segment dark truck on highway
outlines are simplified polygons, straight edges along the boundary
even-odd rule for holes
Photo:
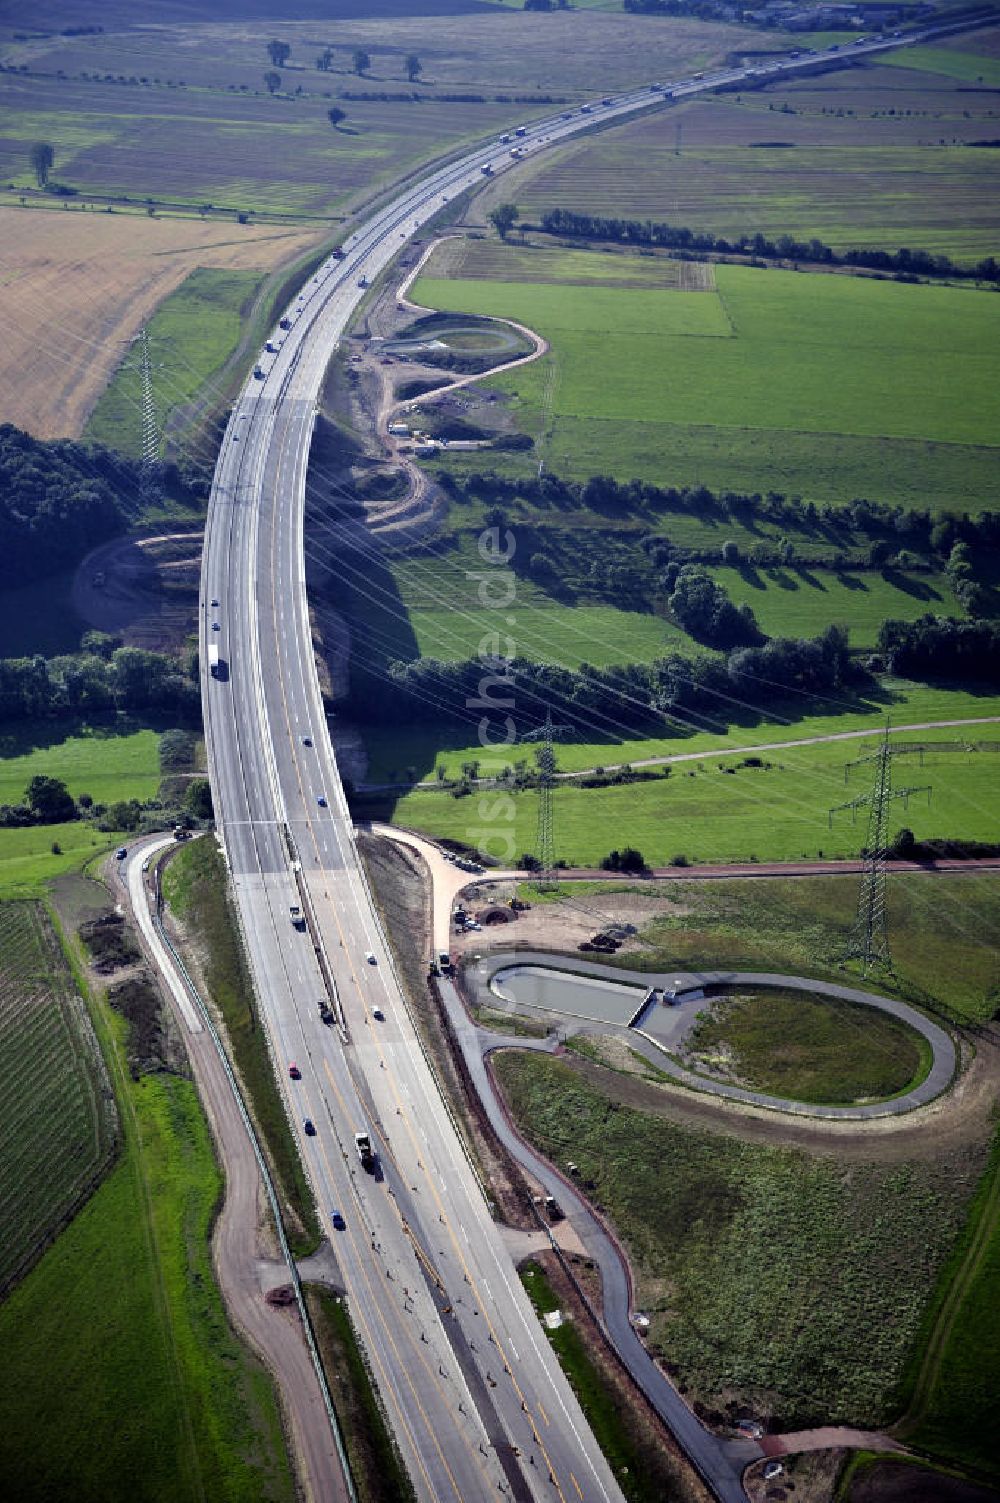
[[[369,1173],[375,1173],[375,1157],[368,1133],[358,1132],[355,1136],[355,1145],[363,1168]]]

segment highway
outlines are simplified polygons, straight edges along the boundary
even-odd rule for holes
[[[446,200],[514,164],[511,151],[535,151],[596,123],[636,113],[667,93],[681,97],[755,75],[753,67],[647,88],[529,125],[441,167],[405,190],[347,239],[286,311],[290,327],[275,334],[236,402],[223,440],[210,499],[203,560],[200,645],[204,720],[214,799],[259,1008],[320,1212],[340,1264],[349,1307],[407,1471],[421,1500],[465,1503],[500,1496],[581,1503],[622,1497],[524,1293],[410,1020],[359,860],[321,705],[306,601],[303,529],[307,466],[317,400],[328,361],[365,290]],[[369,1132],[379,1157],[376,1173],[365,1172],[353,1141],[357,1131]],[[744,1498],[738,1475],[714,1473],[710,1485],[726,1503]],[[780,68],[791,72],[840,53],[787,60]],[[905,44],[892,39],[849,49],[855,55]],[[302,929],[291,922],[292,904],[306,913]],[[218,652],[219,673],[209,672],[210,646]],[[320,1003],[329,1003],[335,1020],[322,1022]],[[929,27],[904,40],[926,40]]]

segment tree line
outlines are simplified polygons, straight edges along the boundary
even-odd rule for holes
[[[972,682],[993,685],[1000,684],[1000,622],[993,620],[960,621],[927,614],[914,621],[885,620],[881,625],[878,641],[878,652],[888,672],[915,679]]]
[[[196,719],[200,713],[200,696],[196,660],[187,664],[169,655],[128,647],[108,648],[109,639],[100,640],[101,651],[86,650],[87,641],[101,639],[101,633],[90,633],[84,639],[84,652],[47,658],[40,656],[0,659],[0,722],[55,718],[73,714],[90,716],[117,712],[172,711],[181,719]]]
[[[486,662],[480,658],[448,663],[430,658],[390,663],[387,683],[379,694],[357,694],[351,708],[358,718],[369,723],[475,723],[488,715],[496,737],[508,713],[535,724],[554,705],[559,719],[585,735],[603,720],[620,734],[637,734],[675,713],[705,708],[717,719],[729,719],[726,703],[734,697],[764,712],[784,692],[825,693],[841,689],[858,670],[851,666],[846,631],[833,625],[813,639],[774,639],[757,646],[738,647],[724,657],[693,658],[673,652],[651,663],[573,669],[521,659]]]
[[[463,478],[440,469],[435,476],[440,486],[459,503],[468,500],[492,503],[498,520],[503,520],[505,506],[520,499],[539,509],[590,510],[616,518],[641,512],[675,512],[723,521],[728,518],[748,526],[764,520],[797,531],[825,534],[831,541],[831,554],[826,558],[809,554],[811,567],[881,567],[905,549],[942,563],[950,561],[956,544],[966,544],[969,559],[979,551],[1000,549],[1000,511],[984,510],[978,513],[939,513],[857,497],[846,503],[818,503],[778,492],[713,491],[705,486],[669,486],[636,480],[620,481],[610,476],[593,476],[583,481],[567,480],[553,473],[515,479],[490,471],[472,471]],[[692,560],[736,562],[725,555],[726,541],[712,551],[675,548],[660,534],[650,534],[641,541],[647,552]],[[765,541],[754,548],[753,562],[794,563],[781,549]],[[843,550],[858,549],[857,537],[865,539],[862,558],[848,559]],[[922,562],[915,556],[899,566],[912,567]]]
[[[1000,263],[992,255],[970,265],[953,262],[949,256],[903,247],[894,252],[868,248],[855,248],[839,253],[815,237],[801,242],[786,234],[772,240],[760,233],[741,235],[733,239],[663,222],[633,220],[591,215],[558,208],[545,212],[540,225],[545,233],[573,238],[674,249],[694,254],[727,254],[835,266],[849,266],[879,271],[900,277],[919,276],[972,279],[994,283],[1000,282]]]

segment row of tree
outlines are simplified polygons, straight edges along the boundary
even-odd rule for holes
[[[187,668],[175,657],[131,647],[119,647],[106,656],[90,652],[46,658],[40,656],[0,659],[0,722],[53,718],[71,714],[92,715],[112,712],[171,711],[180,719],[196,719],[201,709],[196,664]]]
[[[123,531],[141,504],[139,462],[115,449],[68,440],[42,441],[7,423],[0,426],[0,585],[42,578],[77,563],[87,551]],[[191,506],[208,493],[208,480],[194,470],[168,462],[159,466],[159,479],[164,490],[183,503]]]
[[[585,481],[566,480],[554,474],[513,479],[495,472],[471,472],[463,479],[441,469],[437,474],[438,483],[458,502],[467,499],[497,504],[499,517],[503,506],[522,499],[533,507],[571,510],[583,508],[615,517],[644,512],[674,511],[722,520],[728,517],[747,526],[763,520],[799,531],[825,536],[838,548],[856,547],[859,535],[875,550],[864,562],[878,568],[900,546],[945,562],[958,542],[966,543],[972,557],[979,549],[1000,549],[1000,511],[985,510],[974,516],[967,513],[936,513],[858,497],[845,504],[814,502],[772,491],[765,493],[714,492],[705,486],[659,486],[639,480],[620,481],[608,476],[593,476]],[[665,540],[654,534],[645,541],[650,549],[661,545]]]
[[[378,695],[358,695],[353,710],[361,720],[383,723],[436,723],[443,721],[478,726],[483,717],[490,719],[495,740],[508,714],[534,725],[550,709],[581,733],[591,733],[603,724],[621,734],[638,733],[673,713],[700,707],[726,719],[733,696],[764,711],[785,692],[827,693],[844,686],[852,672],[845,630],[833,625],[814,639],[773,639],[759,646],[738,647],[726,657],[696,658],[674,653],[648,664],[595,667],[585,664],[576,670],[520,659],[489,664],[478,658],[448,663],[429,658],[389,664],[388,683]]]
[[[273,67],[279,69],[285,66],[291,54],[291,45],[282,39],[271,39],[266,45],[267,55]],[[363,47],[354,47],[351,53],[353,70],[360,76],[366,73],[371,67],[371,56]],[[410,82],[415,82],[424,70],[419,57],[415,52],[406,56],[404,65]],[[323,73],[331,70],[335,54],[335,49],[327,45],[315,60],[315,68]]]
[[[710,253],[870,269],[896,275],[967,278],[994,283],[1000,281],[1000,262],[991,255],[971,265],[954,263],[949,256],[903,247],[894,252],[868,248],[855,248],[839,253],[815,237],[802,242],[786,234],[773,240],[759,233],[741,235],[732,239],[663,222],[633,220],[584,214],[556,207],[543,215],[541,227],[546,233],[574,238],[674,249],[695,254]]]

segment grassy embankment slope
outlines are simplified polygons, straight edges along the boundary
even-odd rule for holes
[[[299,1257],[314,1250],[320,1236],[314,1201],[274,1074],[273,1061],[253,1003],[254,993],[228,888],[226,867],[215,839],[207,835],[190,843],[172,859],[164,874],[163,891],[168,906],[185,923],[207,955],[205,974],[210,996],[222,1015],[230,1049],[247,1091],[280,1190],[288,1240]]]
[[[25,1501],[67,1496],[109,1499],[291,1499],[294,1489],[271,1380],[233,1336],[214,1279],[209,1239],[223,1184],[192,1081],[165,1071],[132,1079],[127,1056],[128,1027],[104,1001],[93,1000],[90,1011],[109,1072],[121,1123],[120,1154],[114,1169],[0,1309],[0,1339],[5,1355],[0,1398],[0,1468],[8,1491]],[[10,1063],[37,1110],[57,1087],[60,1097],[37,1125],[36,1148],[44,1142],[45,1164],[66,1167],[58,1152],[62,1117],[73,1128],[73,1103],[88,1082],[79,1062],[50,1079],[33,1049],[34,1034],[24,1030],[7,1041],[15,1048]],[[49,1068],[58,1063],[55,1035],[49,1035]],[[23,1131],[17,1138],[20,1150],[33,1139]],[[64,1175],[47,1176],[52,1189]]]
[[[242,322],[261,284],[260,276],[250,272],[203,269],[192,272],[175,292],[165,299],[147,325],[151,365],[153,398],[157,413],[164,414],[193,399],[216,374],[239,342]],[[139,353],[135,347],[125,368],[121,368],[98,402],[87,423],[85,437],[136,455],[141,453]]]
[[[518,1121],[537,1145],[562,1164],[570,1155],[626,1241],[638,1278],[637,1301],[653,1318],[652,1339],[689,1397],[721,1410],[730,1394],[776,1416],[780,1428],[840,1420],[879,1424],[893,1417],[892,1397],[938,1269],[957,1231],[980,1165],[979,1159],[957,1179],[946,1166],[863,1164],[842,1165],[785,1148],[746,1144],[733,1137],[695,1132],[616,1102],[562,1061],[504,1053],[495,1066]]]
[[[989,1112],[941,1131],[907,1131],[898,1138],[823,1140],[823,1131],[791,1135],[800,1147],[781,1146],[778,1126],[727,1121],[708,1131],[695,1128],[681,1100],[580,1061],[571,1064],[510,1053],[498,1059],[499,1074],[524,1130],[559,1163],[572,1156],[595,1198],[607,1208],[628,1246],[638,1277],[638,1297],[683,1389],[713,1409],[748,1401],[786,1426],[845,1417],[867,1424],[887,1423],[916,1395],[908,1438],[937,1457],[995,1474],[999,1459],[992,1438],[990,1390],[997,1380],[997,1344],[987,1289],[1000,1242],[994,1176],[983,1181],[967,1235],[955,1241],[988,1155]],[[852,881],[761,881],[704,886],[677,884],[674,909],[642,929],[644,963],[652,969],[709,965],[836,974],[852,917],[857,886]],[[1000,885],[994,877],[901,878],[894,882],[890,917],[900,983],[947,1012],[971,1022],[995,1010],[999,972],[989,938],[997,923]]]
[[[5,756],[0,760],[0,803],[20,804],[30,778],[41,773],[63,780],[74,798],[88,792],[97,804],[153,797],[159,784],[158,733],[149,728],[118,735],[88,726],[61,739],[58,726],[16,726],[4,739]],[[0,829],[0,899],[41,895],[48,880],[66,871],[78,870],[88,860],[117,842],[117,834],[100,832],[91,822],[80,820],[62,824]]]

